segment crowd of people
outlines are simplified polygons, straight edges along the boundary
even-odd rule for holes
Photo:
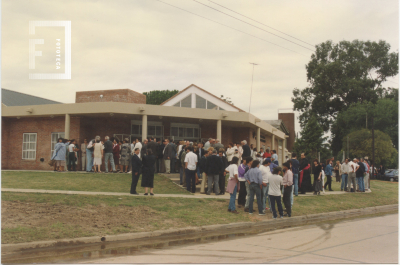
[[[326,191],[333,191],[331,187],[333,174],[337,182],[341,182],[341,191],[348,192],[364,192],[370,189],[368,180],[373,168],[367,158],[355,158],[351,162],[347,157],[342,164],[338,161],[334,162],[334,157],[327,160],[325,164],[315,159],[311,165],[303,152],[299,162],[296,154],[292,153],[291,157],[280,163],[276,150],[262,149],[258,150],[244,140],[239,143],[229,143],[226,148],[221,144],[219,139],[209,138],[206,143],[199,142],[163,140],[150,137],[140,142],[137,138],[130,143],[128,137],[121,141],[117,138],[106,136],[102,142],[99,135],[88,142],[86,138],[79,148],[75,140],[58,139],[52,159],[56,161],[54,171],[63,171],[67,163],[69,171],[75,171],[79,152],[82,160],[82,169],[88,172],[101,173],[101,166],[104,162],[105,173],[111,172],[116,173],[132,173],[131,194],[137,194],[136,187],[141,174],[142,180],[141,186],[145,188],[145,196],[150,191],[150,195],[154,195],[154,173],[180,173],[180,183],[190,192],[195,193],[197,184],[201,181],[200,193],[222,195],[227,191],[230,195],[228,211],[232,213],[238,213],[236,206],[236,195],[238,208],[244,208],[244,211],[253,214],[253,203],[256,196],[259,215],[265,215],[268,210],[273,214],[273,218],[277,218],[277,209],[281,218],[285,216],[292,216],[293,196],[310,192],[316,195]]]

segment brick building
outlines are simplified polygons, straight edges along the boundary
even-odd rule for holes
[[[76,139],[79,144],[86,138],[90,140],[99,134],[103,140],[105,136],[115,136],[119,138],[142,139],[152,136],[158,138],[170,138],[176,140],[205,141],[210,137],[220,139],[223,144],[245,140],[254,146],[280,150],[279,160],[282,161],[285,155],[286,138],[284,133],[270,124],[226,102],[195,85],[191,85],[160,105],[146,105],[146,95],[127,89],[76,92],[76,103],[66,104],[7,90],[2,88],[2,169],[32,169],[51,170],[47,163],[51,157],[55,143],[58,137],[64,137],[68,139]]]

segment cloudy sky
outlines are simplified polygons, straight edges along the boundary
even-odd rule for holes
[[[338,0],[334,1],[328,0],[195,0],[116,0],[112,1],[2,0],[2,58],[1,87],[66,103],[74,103],[76,91],[128,88],[140,92],[155,90],[181,90],[189,85],[194,84],[218,96],[223,95],[231,98],[235,105],[247,111],[249,107],[252,70],[250,62],[260,64],[255,67],[251,113],[262,119],[277,119],[278,109],[292,108],[292,88],[303,88],[307,86],[305,65],[309,62],[314,46],[329,39],[336,43],[342,40],[386,40],[391,46],[393,51],[398,51],[399,41],[398,0]],[[72,25],[72,80],[29,80],[29,73],[46,72],[55,72],[56,39],[64,37],[60,28],[45,28],[36,31],[36,35],[29,35],[29,21],[44,21],[68,20]],[[42,57],[36,57],[36,68],[29,70],[29,38],[45,38],[45,44],[36,46],[36,50],[42,50]],[[385,86],[398,87],[397,76]],[[237,20],[229,16],[238,18],[257,27]],[[230,9],[248,17],[242,17]]]

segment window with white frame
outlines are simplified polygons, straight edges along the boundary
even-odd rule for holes
[[[36,147],[37,137],[37,133],[23,133],[23,138],[22,155],[22,159],[31,160],[35,160],[36,158]]]
[[[224,110],[224,109],[207,100],[202,97],[201,97],[196,94],[196,108],[207,109],[213,109],[220,110]]]
[[[147,131],[147,135],[150,137],[162,138],[163,136],[163,127],[162,122],[149,121],[148,124]],[[137,137],[141,137],[142,135],[142,121],[132,120],[131,123],[131,137],[135,138]]]
[[[173,106],[178,107],[184,107],[191,108],[192,103],[191,102],[191,94],[189,95],[180,101],[173,105]]]
[[[65,137],[65,133],[63,132],[54,132],[52,133],[51,134],[51,152],[50,156],[52,156],[54,151],[55,146],[58,141],[59,138],[63,138]]]
[[[200,129],[198,124],[187,124],[171,123],[170,135],[174,137],[174,139],[178,140],[195,139],[199,139],[200,137]]]
[[[198,108],[203,109],[207,109],[224,110],[224,109],[215,104],[196,94],[195,95],[195,107]],[[192,94],[189,95],[180,101],[174,104],[173,106],[178,107],[184,107],[191,108],[192,106]]]

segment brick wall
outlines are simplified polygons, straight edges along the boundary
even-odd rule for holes
[[[65,121],[65,117],[56,117],[54,118],[23,118],[19,119],[13,118],[2,118],[2,169],[9,169],[46,170],[53,170],[47,163],[51,157],[51,132],[64,132]],[[130,118],[119,117],[104,115],[104,117],[100,116],[92,117],[77,117],[71,116],[70,135],[70,139],[75,139],[79,147],[85,138],[89,141],[97,135],[99,135],[103,141],[105,136],[112,136],[115,134],[123,134],[130,135],[131,129],[131,125]],[[234,127],[222,126],[222,145],[227,146],[229,142],[235,142],[239,143],[243,140],[247,140],[249,144],[256,145],[256,141],[252,136],[253,129],[242,127]],[[37,139],[36,160],[22,160],[22,149],[23,133],[30,133],[28,132],[37,133]],[[201,124],[201,138],[216,138],[216,125],[206,124]],[[164,136],[170,135],[170,122],[163,122],[164,128]],[[79,155],[77,170],[81,170],[81,151]],[[266,146],[270,145],[271,137],[267,137]],[[40,162],[40,158],[44,158],[44,162]],[[278,148],[278,144],[276,140],[276,149]],[[104,170],[104,162],[101,169]]]
[[[7,126],[2,128],[2,168],[6,169],[46,170],[52,170],[52,168],[47,164],[51,157],[51,132],[64,132],[65,121],[65,117],[56,117],[54,118],[23,118],[19,119],[13,118],[2,118],[2,125]],[[37,133],[37,137],[36,158],[33,160],[28,160],[22,159],[22,153],[23,133]],[[80,118],[75,117],[71,117],[70,134],[71,139],[75,138],[79,141]],[[44,162],[40,162],[40,158],[44,158]]]
[[[114,90],[108,90],[88,91],[84,91],[76,92],[76,103],[95,102],[120,102],[129,103],[146,104],[146,95],[142,94],[129,89],[116,89]],[[103,96],[102,98],[99,96]]]

